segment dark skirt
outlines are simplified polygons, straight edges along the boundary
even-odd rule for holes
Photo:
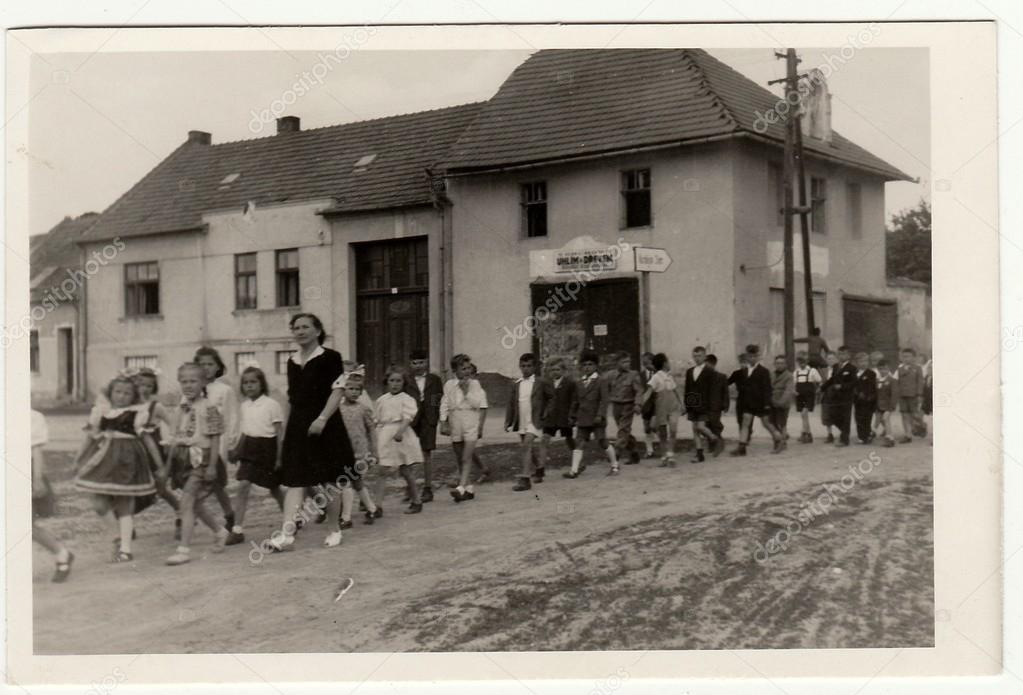
[[[321,412],[322,406],[314,408],[293,408],[288,420],[284,437],[280,483],[289,487],[309,487],[322,484],[333,483],[346,476],[354,464],[354,456],[351,444],[339,413],[335,412],[326,424],[321,434],[316,437],[309,437],[308,428]]]
[[[150,469],[149,455],[139,438],[114,438],[107,440],[95,440],[90,444],[82,458],[85,462],[75,481],[76,487],[82,491],[101,495],[143,497],[155,494],[155,487]]]
[[[237,481],[248,481],[255,485],[269,489],[277,487],[280,483],[280,472],[274,470],[277,452],[277,437],[257,437],[243,436],[237,457],[239,464],[236,476]]]

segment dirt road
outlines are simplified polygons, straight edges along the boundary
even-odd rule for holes
[[[300,534],[295,552],[264,557],[247,544],[209,555],[210,533],[199,530],[192,564],[167,568],[162,561],[173,549],[170,513],[161,505],[141,515],[133,565],[109,565],[110,539],[66,477],[57,481],[62,516],[48,523],[66,537],[78,557],[72,578],[63,586],[49,583],[52,561],[40,548],[34,554],[35,650],[39,653],[150,653],[459,650],[536,650],[927,646],[933,644],[933,601],[931,448],[921,442],[892,449],[871,448],[792,444],[781,456],[768,455],[762,442],[750,458],[721,458],[662,470],[649,459],[610,479],[597,464],[573,482],[555,472],[529,493],[513,493],[505,481],[480,486],[476,501],[455,505],[442,489],[421,516],[404,516],[394,491],[385,500],[386,517],[369,528],[358,519],[338,549],[321,548],[325,528],[314,525]],[[260,495],[246,525],[247,538],[260,542],[278,523],[275,505]],[[514,457],[509,445],[496,445],[485,454],[505,471]],[[335,604],[336,589],[350,576],[355,585]]]

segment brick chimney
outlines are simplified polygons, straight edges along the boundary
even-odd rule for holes
[[[212,137],[210,133],[196,130],[192,130],[188,132],[187,142],[202,145],[210,145]]]
[[[300,118],[296,116],[285,116],[276,119],[277,127],[277,133],[280,134],[300,131]]]

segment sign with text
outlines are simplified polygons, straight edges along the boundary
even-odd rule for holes
[[[555,256],[555,271],[559,273],[598,269],[604,271],[616,269],[619,255],[615,253],[608,247],[579,250],[561,250]]]
[[[635,259],[635,270],[645,272],[665,272],[671,264],[672,260],[666,249],[641,247],[634,247]]]

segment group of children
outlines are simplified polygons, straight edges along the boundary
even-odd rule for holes
[[[306,480],[287,469],[285,422],[307,443],[324,436],[331,422],[343,423],[353,462],[337,479],[337,505],[329,494],[316,508],[315,520],[336,523],[323,545],[338,546],[343,529],[351,528],[356,495],[368,525],[381,517],[384,477],[379,471],[396,470],[405,483],[407,514],[419,513],[433,498],[432,456],[439,433],[450,438],[459,470],[449,492],[456,504],[476,499],[475,485],[490,478],[475,449],[483,433],[489,401],[469,355],[453,356],[449,381],[429,371],[426,351],[412,351],[408,365],[386,370],[385,393],[373,402],[364,391],[364,369],[349,361],[302,422],[297,423],[293,377],[289,371],[290,420],[269,393],[265,375],[257,365],[246,366],[240,374],[239,395],[223,379],[225,366],[215,348],[203,347],[176,372],[181,396],[173,412],[158,401],[159,371],[145,368],[115,376],[90,414],[85,439],[75,458],[75,486],[92,495],[94,509],[115,528],[113,563],[133,561],[134,516],[161,498],[175,511],[175,552],[165,560],[170,566],[188,563],[195,524],[201,521],[213,534],[212,553],[245,541],[244,523],[252,485],[267,490],[283,513],[283,531],[272,540],[272,551],[289,550],[303,522],[298,506],[323,490],[324,479]],[[571,465],[562,475],[573,480],[585,472],[584,447],[592,439],[608,462],[607,475],[618,475],[621,463],[636,464],[644,457],[631,427],[638,412],[643,422],[646,457],[654,457],[654,440],[659,440],[661,467],[673,467],[682,414],[690,421],[695,463],[721,454],[725,447],[723,414],[729,410],[733,385],[739,434],[732,456],[746,455],[756,418],[772,436],[775,454],[788,446],[787,420],[793,404],[803,420],[799,442],[812,442],[809,417],[819,402],[829,441],[848,446],[853,418],[859,441],[895,446],[890,414],[898,409],[902,416],[903,443],[927,434],[922,414],[930,414],[931,364],[920,365],[913,350],[902,350],[902,362],[893,370],[881,353],[851,355],[846,348],[812,357],[801,351],[791,372],[783,355],[775,358],[772,371],[761,364],[759,348],[751,344],[739,358],[740,366],[728,376],[717,371],[717,357],[698,346],[680,386],[665,354],[644,353],[642,368],[634,370],[628,353],[616,353],[614,370],[600,374],[598,354],[587,349],[578,358],[578,377],[570,377],[564,359],[549,359],[541,375],[537,358],[529,352],[519,358],[520,377],[511,385],[504,427],[520,436],[522,464],[513,489],[521,492],[544,480],[550,442],[560,435],[571,452]],[[52,490],[36,462],[45,441],[45,419],[33,411],[33,518],[52,514]],[[34,526],[38,540],[54,553],[57,565],[54,581],[65,580],[74,556],[42,529]],[[237,464],[237,488],[233,501],[227,492],[227,462]],[[204,505],[213,496],[224,514],[223,524]],[[424,483],[420,489],[412,468],[422,463]],[[617,428],[613,441],[608,435],[608,414]],[[321,348],[303,359],[330,352]]]

